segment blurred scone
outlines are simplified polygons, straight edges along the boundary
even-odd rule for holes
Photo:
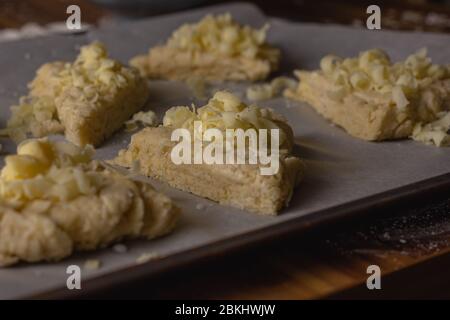
[[[293,144],[293,131],[283,118],[271,110],[246,105],[235,96],[227,92],[217,92],[207,105],[198,109],[191,109],[187,107],[173,107],[166,112],[163,126],[155,128],[146,128],[132,136],[131,143],[127,149],[120,151],[114,163],[127,167],[131,167],[135,161],[139,161],[142,174],[162,180],[172,186],[218,202],[225,205],[230,205],[250,211],[265,215],[274,215],[288,204],[294,189],[303,174],[303,166],[299,158],[291,155]],[[188,129],[193,134],[195,140],[195,122],[200,122],[205,129],[216,129],[224,133],[229,129],[277,129],[279,133],[279,141],[280,149],[276,159],[279,163],[279,167],[275,174],[264,175],[260,172],[263,165],[259,162],[254,163],[233,161],[220,163],[195,163],[194,159],[191,163],[175,163],[172,157],[172,152],[177,144],[171,136],[175,129],[180,128]],[[198,140],[204,149],[214,143],[203,140]],[[196,151],[194,146],[191,160],[196,158]],[[234,148],[237,144],[229,139],[226,143],[232,142]],[[232,149],[233,159],[235,149]]]
[[[21,98],[19,105],[11,107],[12,115],[8,123],[6,131],[16,141],[24,140],[29,132],[35,137],[41,137],[54,133],[64,133],[68,140],[78,145],[92,144],[97,146],[123,125],[132,115],[143,107],[148,97],[148,88],[146,82],[135,69],[126,67],[114,60],[108,58],[106,50],[102,44],[95,42],[81,48],[81,52],[73,63],[57,62],[48,63],[40,67],[34,80],[29,84],[30,92],[28,96]]]
[[[92,250],[103,247],[125,238],[145,238],[149,239],[169,233],[175,226],[179,212],[169,198],[153,189],[151,185],[131,179],[105,167],[101,163],[91,160],[92,148],[87,147],[81,148],[67,142],[51,142],[45,139],[24,140],[18,147],[17,154],[5,157],[6,166],[1,170],[0,183],[0,266],[6,266],[21,262],[56,261],[68,256],[75,250]]]
[[[393,64],[387,54],[378,48],[360,53],[358,57],[345,59],[332,55],[325,56],[321,61],[320,65],[321,69],[312,72],[300,71],[295,72],[300,81],[297,89],[289,89],[284,92],[287,97],[307,102],[326,118],[343,128],[351,135],[365,140],[376,141],[410,137],[416,127],[434,121],[450,110],[450,67],[432,64],[425,48],[401,61]]]
[[[278,67],[280,53],[278,49],[272,47],[266,43],[266,35],[267,27],[265,26],[260,29],[254,29],[249,26],[242,26],[233,20],[230,14],[215,15],[208,15],[196,23],[183,25],[172,34],[165,44],[150,48],[149,53],[135,57],[130,61],[131,65],[139,69],[142,75],[152,78],[159,78],[175,80],[186,80],[197,77],[206,80],[220,81],[229,80],[237,81],[248,80],[253,81],[265,79],[270,73]]]

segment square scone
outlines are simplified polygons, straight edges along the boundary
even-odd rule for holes
[[[12,115],[8,122],[6,132],[16,141],[24,140],[29,133],[34,137],[41,137],[56,133],[64,133],[67,139],[78,146],[89,144],[98,146],[115,131],[122,127],[123,123],[143,107],[150,93],[145,79],[140,76],[137,70],[124,66],[120,62],[110,59],[104,46],[97,41],[89,45],[83,47],[75,61],[71,63],[58,61],[45,64],[38,69],[35,79],[29,84],[30,91],[27,97],[21,97],[20,104],[11,107]]]
[[[188,80],[194,78],[211,81],[222,81],[226,80],[239,81],[247,80],[252,81],[263,80],[278,67],[280,54],[279,50],[269,45],[266,41],[267,26],[257,29],[244,25],[238,24],[228,13],[215,16],[209,14],[196,23],[182,25],[179,29],[175,30],[168,40],[164,44],[150,48],[148,54],[139,55],[130,60],[130,64],[140,70],[141,74],[149,78],[179,80]]]
[[[79,147],[65,141],[49,141],[48,138],[24,140],[17,148],[17,154],[7,156],[0,177],[0,267],[9,266],[21,262],[57,261],[70,255],[75,251],[95,250],[125,239],[141,238],[150,239],[168,234],[175,226],[180,212],[170,198],[157,191],[149,184],[119,173],[105,164],[92,159],[93,148],[89,146]]]
[[[270,109],[265,109],[254,106],[247,106],[231,93],[221,91],[216,93],[206,106],[196,109],[182,106],[169,109],[165,115],[162,126],[154,128],[146,128],[132,136],[131,142],[127,149],[120,151],[113,163],[127,167],[137,166],[142,174],[164,181],[174,187],[212,200],[224,205],[229,205],[264,215],[275,215],[289,202],[294,188],[301,179],[304,169],[300,159],[292,155],[293,135],[291,128],[283,118]],[[280,133],[276,142],[274,136],[266,137],[270,145],[270,155],[276,164],[276,169],[269,173],[263,173],[265,169],[270,169],[267,161],[263,163],[260,158],[253,162],[249,161],[252,148],[250,137],[240,145],[248,149],[246,154],[239,159],[239,144],[234,137],[226,134],[231,129],[241,130],[258,129],[254,137],[262,141],[270,128]],[[190,137],[194,136],[193,143],[183,150],[183,156],[193,161],[181,162],[175,160],[174,155],[178,155],[179,142],[174,136],[181,127]],[[213,129],[217,135],[224,133],[226,137],[224,145],[220,140],[207,139],[199,133],[198,124],[205,129]],[[216,147],[214,155],[232,156],[222,162],[206,161],[205,151],[212,146]],[[200,149],[203,149],[203,161],[196,161]],[[275,143],[279,148],[275,150]]]
[[[299,86],[295,89],[289,89],[285,91],[285,96],[296,100],[307,102],[319,113],[327,119],[346,130],[351,136],[370,141],[376,141],[405,138],[412,136],[415,128],[442,118],[450,109],[450,66],[432,64],[424,48],[409,56],[403,61],[392,63],[388,55],[380,49],[374,49],[359,53],[357,57],[345,59],[334,55],[330,55],[323,57],[320,63],[320,70],[312,71],[296,71],[295,75],[299,78]]]

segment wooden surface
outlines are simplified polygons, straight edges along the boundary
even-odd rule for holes
[[[99,294],[91,298],[184,298],[256,299],[368,298],[450,298],[450,257],[449,252],[450,228],[450,199],[425,198],[421,205],[414,204],[413,208],[389,209],[379,213],[382,218],[369,218],[358,221],[348,221],[314,230],[307,234],[293,235],[268,244],[200,263],[187,269],[172,271],[157,279],[148,279]],[[99,7],[87,1],[0,0],[0,28],[17,28],[28,22],[44,23],[65,20],[65,8],[70,4],[80,4],[84,22],[95,23],[102,19],[115,18],[120,12]],[[280,0],[273,6],[261,1],[265,14],[280,16],[296,20],[353,24],[361,24],[364,18],[364,1],[294,1]],[[425,23],[427,15],[434,12],[450,16],[448,7],[424,1],[385,1],[382,10],[392,20],[382,21],[384,28],[449,32],[450,25]],[[365,286],[367,267],[373,264],[380,266],[382,273],[382,290],[370,291]],[[405,11],[417,12],[405,20]]]
[[[398,215],[394,210],[383,211],[384,218],[362,220],[342,223],[315,230],[308,234],[290,236],[269,244],[264,244],[255,248],[232,254],[185,269],[172,271],[160,278],[134,283],[106,292],[100,293],[92,298],[107,298],[202,299],[288,299],[343,298],[450,298],[450,254],[449,256],[450,222],[447,215],[450,209],[450,200],[442,200],[420,208],[407,210],[405,214]],[[382,289],[373,291],[366,289],[367,266],[377,264],[382,270]]]

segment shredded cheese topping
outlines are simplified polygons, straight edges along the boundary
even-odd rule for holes
[[[263,56],[272,60],[276,61],[278,56],[278,50],[270,48],[266,45],[266,34],[269,27],[266,25],[259,29],[255,29],[249,26],[242,26],[232,19],[231,14],[228,13],[215,16],[209,14],[197,23],[191,24],[184,24],[171,35],[167,42],[167,46],[192,52],[213,52],[221,55],[230,56],[242,56],[253,59]]]
[[[444,79],[450,78],[450,66],[444,66],[432,64],[431,60],[427,55],[427,50],[424,48],[406,58],[405,60],[396,63],[392,63],[388,55],[383,51],[379,49],[374,49],[366,51],[360,53],[358,57],[344,59],[335,55],[328,55],[322,58],[320,63],[321,73],[327,77],[333,84],[333,89],[329,92],[329,96],[336,99],[340,99],[349,92],[364,93],[374,92],[389,98],[393,105],[400,109],[404,109],[410,105],[412,100],[419,99],[421,91],[429,87],[433,82]],[[434,100],[431,96],[430,100]]]
[[[280,139],[280,146],[286,141],[286,134],[280,124],[281,122],[286,124],[286,120],[269,108],[263,108],[253,105],[247,105],[240,100],[237,96],[225,91],[217,91],[205,106],[199,108],[183,106],[178,106],[170,108],[165,114],[163,121],[163,126],[168,126],[176,128],[184,128],[194,131],[194,121],[201,121],[203,130],[211,128],[216,128],[223,131],[227,129],[242,129],[246,130],[251,128],[256,129],[279,129]]]
[[[450,145],[450,136],[449,132],[450,128],[450,112],[443,112],[440,116],[438,120],[425,124],[419,123],[415,126],[413,131],[412,138],[414,140],[428,144],[432,144],[439,147],[444,146]]]
[[[125,122],[125,127],[127,132],[130,132],[135,130],[138,129],[140,123],[141,124],[145,126],[156,126],[158,122],[157,118],[156,113],[150,110],[146,112],[142,111],[135,113],[131,119]]]
[[[205,106],[197,109],[194,106],[192,109],[186,106],[179,106],[170,108],[165,115],[163,121],[163,126],[171,126],[179,128],[184,128],[193,129],[193,121],[201,121],[204,129],[213,128],[223,129],[236,128],[248,129],[249,128],[268,128],[276,126],[273,122],[275,118],[273,111],[269,109],[264,109],[253,105],[249,106],[242,102],[237,96],[225,91],[218,91],[213,97]]]
[[[274,78],[271,82],[249,86],[246,91],[246,95],[248,100],[253,101],[258,101],[270,99],[280,95],[283,90],[287,88],[294,90],[298,86],[298,82],[291,78],[281,76]]]

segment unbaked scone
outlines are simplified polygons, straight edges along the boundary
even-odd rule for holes
[[[410,137],[413,133],[415,127],[434,121],[450,110],[450,66],[433,65],[424,48],[402,61],[393,64],[386,53],[378,49],[374,49],[359,53],[358,57],[345,59],[332,55],[325,56],[321,61],[320,65],[321,69],[314,71],[295,71],[296,75],[299,79],[299,85],[295,90],[289,89],[284,92],[286,97],[306,102],[312,106],[323,116],[344,129],[351,135],[365,140],[376,141]]]
[[[143,107],[148,97],[149,92],[146,81],[134,68],[125,67],[117,61],[108,58],[106,50],[98,41],[83,47],[73,64],[59,61],[45,64],[38,69],[35,79],[29,84],[30,92],[28,96],[21,98],[20,104],[11,107],[12,114],[5,131],[16,141],[24,140],[29,132],[33,137],[41,137],[55,133],[64,133],[67,139],[77,145],[91,144],[96,146],[100,144],[117,130],[135,113]]]
[[[56,261],[68,256],[75,250],[92,250],[106,246],[121,239],[136,238],[150,239],[167,234],[174,228],[180,211],[168,197],[154,190],[152,186],[123,175],[91,159],[92,148],[87,147],[81,148],[67,142],[51,142],[45,138],[26,140],[20,144],[16,155],[7,156],[0,177],[0,266],[8,266],[20,262]]]
[[[255,29],[249,26],[242,26],[233,20],[229,13],[215,16],[209,14],[197,23],[183,25],[173,33],[164,45],[160,45],[150,48],[149,53],[132,58],[129,64],[139,69],[142,75],[151,78],[178,80],[186,80],[198,77],[203,80],[223,81],[228,80],[237,81],[248,80],[253,81],[265,79],[270,73],[278,67],[280,53],[278,49],[272,47],[266,43],[266,26],[260,29]]]
[[[192,110],[187,107],[175,107],[168,110],[163,121],[163,126],[155,128],[146,128],[132,136],[131,143],[127,149],[120,151],[113,163],[130,168],[138,160],[141,174],[165,181],[173,187],[216,201],[221,204],[233,206],[264,215],[274,215],[288,204],[294,189],[303,174],[303,165],[299,158],[291,155],[293,140],[292,130],[284,119],[271,110],[245,105],[235,96],[227,92],[217,92],[207,105],[201,108]],[[202,163],[198,164],[190,163],[175,164],[171,157],[171,153],[177,143],[171,137],[174,129],[183,128],[193,131],[194,121],[200,121],[204,128],[215,128],[223,132],[227,129],[237,128],[246,129],[250,128],[261,129],[268,129],[277,128],[280,133],[279,169],[275,174],[267,175],[261,174],[261,163],[238,163]],[[209,145],[206,141],[201,141],[203,146]],[[196,157],[193,151],[192,157]]]

